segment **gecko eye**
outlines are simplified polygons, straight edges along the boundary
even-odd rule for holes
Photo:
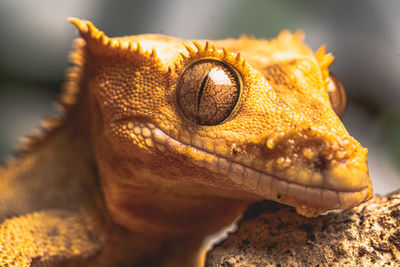
[[[188,120],[200,125],[216,125],[222,123],[228,119],[236,107],[240,96],[241,86],[241,81],[236,70],[224,63],[220,61],[212,59],[204,59],[190,64],[182,73],[177,84],[176,97],[178,107],[182,113]]]
[[[346,105],[346,95],[345,90],[342,84],[336,76],[331,73],[329,75],[328,93],[332,107],[336,114],[340,117],[343,115]]]

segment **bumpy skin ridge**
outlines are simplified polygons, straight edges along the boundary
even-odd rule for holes
[[[199,263],[199,250],[204,237],[230,223],[242,213],[249,203],[264,199],[270,199],[294,206],[302,215],[313,216],[332,209],[352,208],[372,194],[365,149],[349,135],[332,108],[327,88],[331,82],[328,68],[334,58],[323,47],[314,54],[302,41],[302,33],[282,32],[276,39],[269,41],[245,37],[215,41],[189,41],[166,36],[149,34],[116,38],[110,38],[87,21],[70,18],[82,37],[76,41],[75,50],[70,59],[74,65],[67,75],[67,81],[59,106],[65,112],[61,119],[51,118],[43,123],[43,133],[25,142],[22,156],[0,169],[0,207],[0,258],[5,263],[27,266],[31,263],[97,266],[132,265],[141,266],[191,266]],[[186,118],[186,111],[177,105],[180,87],[188,85],[185,103],[194,115],[193,119]],[[218,123],[210,112],[229,106],[228,100],[237,101],[231,112]],[[190,70],[195,62],[207,64]],[[196,123],[196,115],[204,119],[201,125]],[[209,117],[213,118],[212,126],[206,123]],[[229,92],[240,92],[234,98]],[[182,74],[189,69],[188,76]]]
[[[86,258],[94,254],[99,249],[99,245],[95,237],[94,233],[90,233],[92,229],[87,229],[83,223],[82,218],[64,211],[49,210],[44,212],[35,212],[27,215],[5,220],[0,227],[0,249],[0,257],[2,265],[17,266],[27,266],[38,258],[42,261],[55,263],[62,260],[80,257]]]

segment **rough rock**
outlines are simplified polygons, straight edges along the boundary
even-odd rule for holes
[[[297,214],[293,208],[270,201],[259,202],[250,207],[238,224],[238,230],[229,234],[228,238],[215,245],[213,249],[207,253],[206,266],[343,266],[400,266],[400,191],[384,197],[374,196],[368,201],[351,210],[339,211],[333,211],[314,218],[307,218]]]

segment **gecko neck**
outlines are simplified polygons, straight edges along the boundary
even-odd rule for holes
[[[190,197],[183,194],[171,194],[168,189],[146,187],[138,183],[142,179],[154,179],[154,176],[145,178],[145,169],[137,168],[137,175],[141,174],[140,178],[130,177],[137,181],[133,184],[123,182],[118,186],[114,183],[109,186],[107,177],[101,177],[101,182],[106,205],[112,220],[129,232],[129,241],[133,250],[130,250],[131,257],[137,257],[136,262],[141,263],[145,266],[197,266],[199,261],[203,243],[205,237],[232,222],[247,207],[247,203],[220,198],[204,197]],[[101,165],[99,173],[104,173],[108,166]],[[121,234],[119,238],[126,238],[127,235]],[[133,256],[132,251],[137,251]],[[117,177],[113,176],[115,182]]]
[[[96,161],[102,195],[105,205],[106,214],[113,223],[112,229],[117,225],[127,230],[122,234],[118,234],[118,242],[129,243],[131,249],[127,253],[138,262],[147,262],[147,266],[167,266],[172,262],[172,266],[195,266],[204,238],[231,223],[241,214],[248,205],[249,201],[237,200],[227,197],[219,196],[207,186],[193,183],[192,177],[176,171],[187,172],[182,166],[169,164],[164,157],[150,150],[144,152],[140,150],[133,151],[132,146],[116,142],[114,138],[103,123],[101,111],[96,103],[95,97],[90,97],[91,117],[90,121],[91,133],[91,143]],[[158,255],[156,264],[149,259],[146,255]],[[105,234],[111,238],[113,234]],[[115,233],[111,228],[110,233]]]

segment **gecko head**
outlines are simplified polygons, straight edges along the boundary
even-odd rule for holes
[[[190,43],[184,40],[158,35],[142,35],[120,38],[108,38],[90,23],[74,20],[86,42],[88,51],[87,55],[94,64],[87,68],[92,78],[87,83],[93,118],[92,132],[94,137],[96,155],[107,201],[118,196],[116,201],[130,201],[131,194],[128,189],[150,190],[173,195],[189,195],[199,198],[213,196],[225,199],[252,201],[270,199],[293,206],[302,214],[310,216],[334,209],[349,209],[371,196],[372,188],[369,179],[366,154],[367,150],[349,135],[338,116],[344,109],[344,97],[340,83],[335,77],[329,74],[328,68],[333,59],[323,48],[314,53],[302,43],[301,33],[282,32],[277,39],[270,41],[253,39],[245,37],[211,42],[201,41]]]

